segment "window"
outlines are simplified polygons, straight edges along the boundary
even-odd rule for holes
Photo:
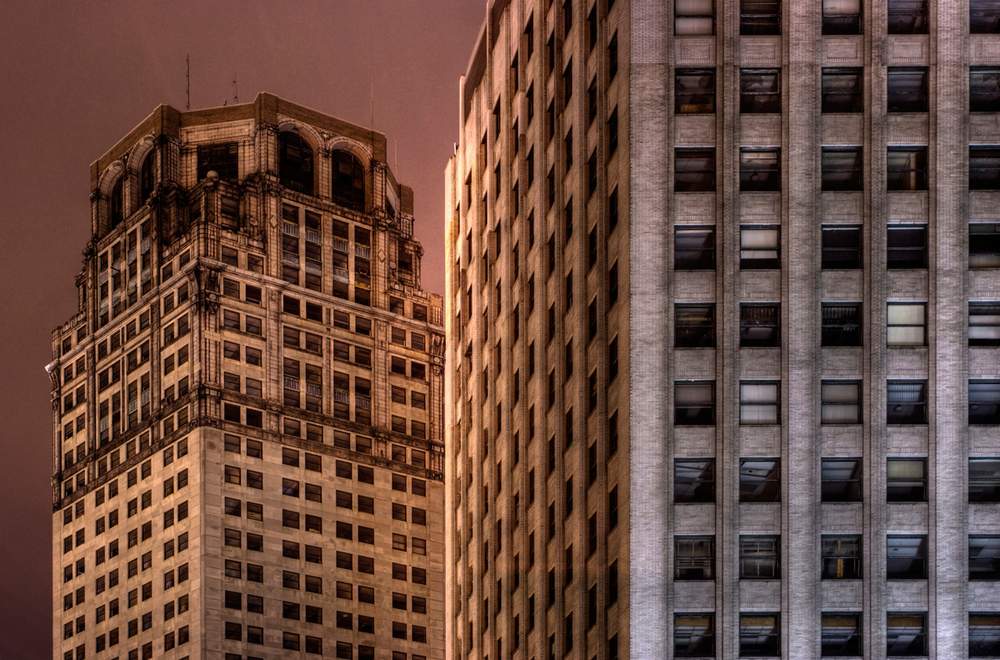
[[[701,614],[684,613],[674,615],[674,658],[689,658],[710,656],[715,657],[714,614],[709,613]]]
[[[886,617],[886,636],[887,648],[886,653],[888,657],[927,656],[928,650],[926,613],[904,612],[887,612]]]
[[[740,148],[740,191],[746,192],[753,191],[780,191],[781,184],[780,148]],[[926,155],[926,148],[923,154]]]
[[[715,230],[712,226],[678,225],[675,229],[674,254],[674,270],[711,270],[715,268]]]
[[[822,381],[821,386],[821,423],[825,425],[832,424],[861,424],[861,400],[862,386],[859,381]]]
[[[676,459],[674,463],[674,503],[711,503],[715,501],[715,459]]]
[[[924,346],[926,342],[926,305],[922,303],[889,303],[887,307],[887,345],[891,347],[896,346]]]
[[[197,146],[197,177],[198,181],[204,180],[210,171],[214,171],[219,175],[220,179],[234,181],[238,178],[238,142],[202,145]]]
[[[927,579],[927,536],[888,535],[887,540],[886,574],[888,579]]]
[[[739,657],[780,657],[780,615],[776,613],[749,613],[740,615],[739,627]]]
[[[861,579],[863,562],[862,547],[862,537],[858,535],[823,535],[821,544],[822,564],[822,579]]]
[[[968,538],[969,570],[969,580],[984,580],[995,581],[1000,580],[1000,536],[973,535]]]
[[[826,502],[860,502],[862,498],[862,475],[863,463],[861,459],[855,458],[824,458],[821,462],[821,501]]]
[[[1000,2],[997,0],[970,0],[970,33],[979,34],[995,34],[1000,33]]]
[[[822,68],[821,109],[823,113],[859,113],[864,111],[864,81],[863,68]],[[832,0],[825,0],[825,4],[830,2]]]
[[[970,112],[995,112],[1000,111],[1000,68],[994,67],[972,66],[970,70],[970,89],[969,108]],[[998,16],[1000,16],[1000,7],[998,7]]]
[[[928,71],[926,67],[887,67],[887,111],[891,113],[928,112]]]
[[[780,501],[781,485],[780,463],[779,459],[758,459],[741,459],[740,464],[740,487],[739,496],[740,502],[775,502]]]
[[[714,381],[675,382],[674,397],[675,414],[674,425],[715,425]]]
[[[888,381],[886,406],[887,412],[887,424],[927,424],[927,402],[926,381]]]
[[[861,615],[857,613],[823,613],[821,619],[821,657],[859,656],[863,655],[861,640]]]
[[[707,68],[703,69],[675,69],[675,113],[680,114],[699,114],[715,112],[716,93],[715,68]],[[684,3],[680,2],[676,4],[678,8]]]
[[[740,35],[781,35],[781,11],[780,0],[740,0]]]
[[[740,307],[740,347],[774,347],[780,345],[780,334],[781,312],[779,303],[742,303]]]
[[[750,382],[742,381],[740,385],[740,423],[744,425],[771,425],[780,423],[780,386],[778,382]]]
[[[862,346],[862,303],[821,303],[822,319],[821,346]]]
[[[973,269],[992,268],[1000,268],[1000,224],[994,223],[971,223],[969,227],[969,267]]]
[[[715,346],[715,304],[675,304],[675,348],[711,348]]]
[[[351,153],[341,149],[333,151],[331,158],[332,180],[332,199],[339,204],[358,211],[363,211],[365,204],[365,173],[363,164]]]
[[[969,657],[981,657],[1000,656],[1000,613],[981,613],[969,612]]]
[[[969,380],[968,385],[968,424],[973,425],[995,425],[1000,424],[1000,381],[988,380]]]
[[[918,191],[927,190],[927,147],[899,146],[901,147],[888,147],[887,156],[887,191]]]
[[[740,112],[744,114],[769,113],[781,113],[781,92],[780,69],[740,69]]]
[[[314,186],[313,178],[313,155],[312,148],[298,133],[291,131],[282,131],[278,137],[279,176],[281,185],[298,192],[312,195]]]
[[[849,35],[862,34],[862,0],[823,0],[822,9],[822,35]]]
[[[675,192],[707,192],[715,190],[715,148],[677,148],[675,152]]]
[[[675,34],[679,36],[698,35],[714,35],[714,0],[676,0],[675,5]]]
[[[968,469],[969,489],[969,502],[1000,502],[1000,458],[977,457],[969,459]]]
[[[970,146],[969,151],[969,190],[1000,190],[1000,147],[994,146]]]
[[[739,540],[740,556],[740,579],[777,579],[781,578],[780,553],[780,536],[774,535],[741,535]]]
[[[863,176],[864,164],[862,147],[822,147],[822,191],[856,191],[863,190]]]
[[[862,267],[862,229],[860,225],[827,225],[822,227],[822,266],[824,270],[858,269]]]
[[[927,476],[926,459],[920,458],[888,458],[886,468],[887,487],[885,499],[889,502],[922,502],[927,501]]]
[[[714,536],[675,536],[674,580],[714,580]]]
[[[928,27],[928,11],[927,0],[888,0],[888,21],[887,30],[889,34],[926,34]]]
[[[921,269],[927,267],[927,225],[902,225],[890,224],[887,228],[887,269]]]
[[[760,269],[775,269],[780,268],[780,228],[776,226],[765,226],[743,225],[740,228],[740,267],[745,270]]]

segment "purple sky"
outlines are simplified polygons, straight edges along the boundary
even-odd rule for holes
[[[371,123],[370,90],[375,85],[375,128],[388,136],[391,167],[415,192],[417,237],[425,245],[424,286],[443,293],[443,168],[457,138],[458,78],[464,70],[484,14],[485,0],[298,0],[290,2],[87,1],[9,0],[0,6],[0,58],[3,75],[3,99],[0,105],[0,205],[0,360],[0,457],[0,534],[0,658],[51,658],[50,468],[51,424],[48,381],[41,367],[50,360],[49,331],[75,313],[74,279],[89,232],[89,164],[162,102],[185,108],[184,54],[191,57],[191,106],[195,108],[219,105],[232,98],[234,73],[243,103],[263,90],[362,125]]]

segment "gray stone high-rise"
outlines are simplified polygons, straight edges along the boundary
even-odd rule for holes
[[[977,0],[492,0],[461,84],[459,142],[447,169],[446,420],[447,652],[449,658],[782,658],[1000,657],[1000,1]]]

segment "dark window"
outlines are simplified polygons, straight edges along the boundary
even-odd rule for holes
[[[155,166],[156,155],[155,150],[151,150],[144,159],[140,168],[139,177],[140,188],[139,195],[139,199],[140,203],[144,203],[151,195],[155,186],[156,177]]]
[[[682,348],[692,347],[696,348],[715,347],[715,304],[675,304],[675,347]]]
[[[705,192],[714,191],[716,183],[715,162],[715,150],[711,148],[677,148],[675,152],[675,192]]]
[[[988,380],[969,380],[968,385],[968,424],[973,425],[995,425],[1000,424],[1000,381]]]
[[[826,657],[851,656],[863,656],[861,633],[861,615],[857,613],[823,613],[821,620],[821,656]]]
[[[1000,613],[980,613],[970,612],[969,617],[969,657],[983,657],[1000,656]]]
[[[862,267],[862,227],[858,225],[824,225],[822,229],[822,269],[827,270],[850,269],[858,269]]]
[[[1000,224],[994,223],[971,223],[969,227],[969,267],[975,269],[1000,267]]]
[[[823,113],[858,113],[863,112],[864,90],[864,81],[863,68],[823,68],[822,73],[822,103],[821,108]]]
[[[821,464],[821,498],[823,502],[860,502],[862,498],[862,460],[855,458],[823,458]]]
[[[674,615],[674,658],[690,658],[710,656],[715,657],[714,614],[709,613],[703,614],[686,613]]]
[[[1000,147],[992,146],[971,146],[969,150],[969,190],[1000,190]]]
[[[862,313],[863,307],[861,303],[822,303],[822,323],[821,346],[862,346]]]
[[[358,158],[348,151],[342,150],[334,150],[331,157],[332,181],[332,199],[339,204],[358,211],[363,211],[365,203],[365,174],[364,167]]]
[[[675,536],[674,580],[714,580],[714,536]]]
[[[862,33],[862,0],[823,0],[822,35],[853,35]]]
[[[756,113],[781,113],[781,92],[780,69],[740,69],[740,112],[745,114]]]
[[[822,147],[822,191],[854,191],[863,190],[863,176],[864,164],[862,147]]]
[[[238,144],[234,142],[217,144],[201,145],[197,146],[197,177],[199,181],[204,180],[209,171],[215,171],[222,180],[236,180],[238,176]]]
[[[927,225],[903,225],[889,224],[887,228],[887,269],[919,269],[927,267]]]
[[[927,500],[927,476],[926,459],[920,458],[888,458],[886,466],[886,501],[891,502],[922,502]]]
[[[780,345],[780,304],[774,303],[746,303],[740,305],[740,347],[773,347]]]
[[[1000,68],[994,67],[970,67],[970,90],[969,111],[974,112],[995,112],[1000,111]]]
[[[675,227],[674,266],[675,270],[711,270],[715,268],[715,230],[713,226],[677,225]]]
[[[781,485],[780,462],[778,459],[741,459],[740,464],[740,493],[739,498],[741,502],[775,502],[780,501]]]
[[[739,642],[739,657],[779,657],[781,645],[780,615],[776,613],[751,613],[740,615]]]
[[[774,535],[741,535],[739,540],[740,556],[740,579],[779,579],[781,575],[780,554],[780,536]]]
[[[1000,0],[970,0],[970,33],[979,34],[995,34],[1000,33]]]
[[[922,535],[907,536],[903,535],[888,535],[887,540],[886,579],[927,579],[927,537]]]
[[[886,617],[886,636],[887,648],[886,653],[888,657],[927,656],[928,650],[926,613],[904,612],[887,612]]]
[[[679,503],[710,503],[715,501],[715,459],[676,459],[674,463],[674,502]]]
[[[675,401],[675,425],[715,425],[715,402],[714,381],[693,381],[691,382],[677,382],[674,389]]]
[[[970,458],[968,463],[969,495],[969,502],[1000,502],[1000,458],[982,457],[980,458]]]
[[[760,269],[767,270],[780,268],[780,228],[775,225],[768,226],[744,225],[740,227],[740,266],[742,270]]]
[[[781,7],[780,0],[740,0],[740,35],[781,35]]]
[[[299,135],[292,131],[283,131],[278,135],[279,165],[280,183],[291,190],[313,195],[314,183],[313,154],[311,146]]]
[[[716,96],[715,69],[711,68],[704,69],[675,69],[675,113],[680,114],[714,113]]]
[[[928,112],[928,71],[926,67],[889,67],[887,71],[887,111],[891,113],[906,112]]]
[[[972,535],[968,541],[969,567],[969,580],[984,580],[995,581],[1000,580],[1000,536]]]
[[[927,424],[927,391],[926,381],[888,381],[886,406],[887,412],[887,424]]]
[[[928,30],[928,5],[927,0],[888,0],[888,21],[887,30],[889,34],[926,34]]]
[[[862,537],[858,535],[823,535],[821,544],[822,562],[822,579],[861,579],[863,563],[862,546]]]
[[[927,147],[888,147],[887,156],[887,190],[892,191],[910,191],[927,190]]]
[[[124,207],[124,184],[125,176],[121,175],[117,180],[113,186],[110,196],[109,205],[109,217],[110,227],[113,228],[123,221],[125,212]]]
[[[675,9],[675,34],[679,36],[686,35],[714,35],[714,0],[681,0],[674,3]]]
[[[780,149],[774,148],[740,148],[740,191],[779,191],[781,187]],[[926,157],[923,163],[926,170]],[[926,156],[926,148],[923,153]],[[924,186],[926,190],[926,181]]]

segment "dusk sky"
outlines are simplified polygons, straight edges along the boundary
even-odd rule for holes
[[[0,437],[4,470],[0,493],[0,658],[51,658],[51,412],[48,380],[42,368],[50,359],[49,331],[76,312],[74,277],[80,270],[82,249],[89,238],[89,165],[161,103],[185,107],[185,54],[191,54],[191,108],[211,107],[232,101],[236,76],[240,102],[249,102],[262,90],[362,125],[371,124],[370,88],[374,87],[374,127],[389,138],[389,160],[399,180],[414,187],[417,237],[424,245],[423,286],[443,293],[443,168],[457,138],[458,78],[465,68],[484,14],[485,0],[344,0],[277,2],[104,1],[67,2],[7,0],[0,10],[0,47],[4,98],[0,110],[0,205],[0,315],[0,357],[0,413],[5,421]]]

